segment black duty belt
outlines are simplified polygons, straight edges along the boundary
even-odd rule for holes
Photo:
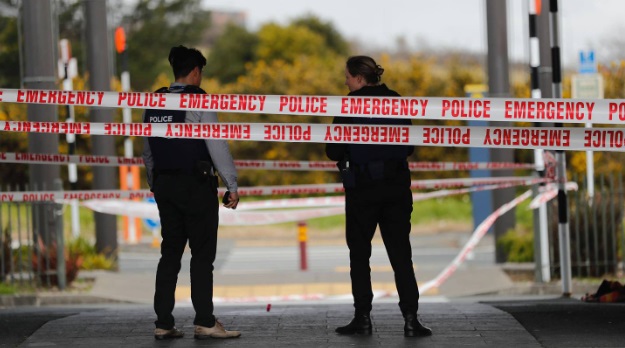
[[[194,172],[190,169],[155,169],[154,172],[158,175],[190,175]]]

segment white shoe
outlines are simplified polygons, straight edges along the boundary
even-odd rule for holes
[[[203,340],[201,339],[218,338],[236,338],[241,336],[241,331],[231,331],[225,330],[223,326],[220,322],[216,320],[214,327],[207,327],[196,325],[193,338]]]

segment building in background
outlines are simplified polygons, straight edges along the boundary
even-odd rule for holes
[[[230,24],[238,26],[245,27],[247,20],[247,13],[242,11],[215,10],[211,10],[211,25],[209,29],[206,33],[206,38],[205,36],[204,41],[209,47],[213,45],[217,39],[224,31],[226,27]]]

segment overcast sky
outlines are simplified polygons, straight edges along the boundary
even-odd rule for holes
[[[403,36],[412,48],[458,48],[485,53],[486,43],[485,18],[485,0],[327,0],[204,0],[207,8],[227,10],[241,10],[247,12],[249,30],[254,30],[267,21],[286,23],[290,19],[308,13],[314,14],[326,21],[331,21],[344,37],[374,44],[380,47],[393,47],[397,37]],[[595,49],[597,59],[606,58],[608,46],[624,28],[625,0],[560,0],[561,44],[564,64],[571,67],[577,66],[579,50]],[[527,60],[527,0],[508,0],[508,24],[509,50],[511,58]],[[543,0],[543,7],[547,10],[549,0]]]

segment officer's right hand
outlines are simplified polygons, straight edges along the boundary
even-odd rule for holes
[[[239,197],[238,193],[234,192],[230,192],[230,194],[228,198],[228,203],[224,204],[224,207],[235,210],[239,202]]]

